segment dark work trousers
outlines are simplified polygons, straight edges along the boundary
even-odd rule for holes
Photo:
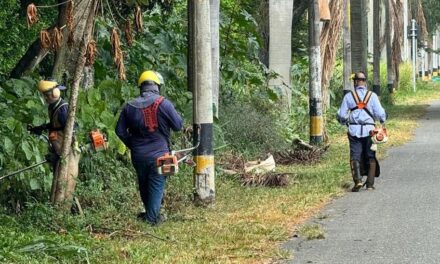
[[[160,213],[161,203],[165,186],[166,181],[166,177],[159,175],[157,170],[155,158],[148,158],[144,160],[133,160],[132,162],[135,169],[137,173],[140,193],[142,201],[144,205],[146,212],[146,220],[150,223],[154,225],[159,223],[160,219]]]
[[[371,150],[372,142],[371,137],[367,136],[362,138],[351,136],[349,133],[348,135],[350,150],[350,160],[356,160],[362,163],[366,160],[372,159],[376,159],[376,152]]]

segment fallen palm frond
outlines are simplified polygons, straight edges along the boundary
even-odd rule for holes
[[[27,22],[28,28],[29,28],[38,21],[37,8],[35,5],[35,4],[32,3],[27,6]]]
[[[52,41],[49,32],[47,30],[44,30],[40,31],[40,44],[42,48],[46,50],[50,48],[52,45]]]
[[[243,173],[242,176],[242,186],[260,186],[275,187],[279,187],[288,186],[289,184],[289,177],[291,176],[295,176],[295,174],[291,173],[283,173],[267,172],[269,173],[261,174],[257,174]]]
[[[277,152],[274,154],[275,161],[279,164],[287,165],[292,164],[308,164],[321,160],[322,156],[328,149],[329,145],[325,146],[322,148],[310,145],[301,140],[297,139],[292,142],[292,148],[283,151]]]
[[[265,163],[269,162],[273,159],[272,155],[262,161],[258,160],[258,161],[245,162],[244,158],[241,156],[236,156],[232,154],[227,155],[223,155],[217,163],[222,167],[222,171],[227,175],[236,175],[241,182],[241,186],[252,186],[281,187],[288,186],[292,182],[291,178],[296,175],[292,173],[278,173],[272,170],[268,171],[263,171],[258,165],[262,164],[266,167]],[[257,167],[254,169],[250,168],[252,167]]]

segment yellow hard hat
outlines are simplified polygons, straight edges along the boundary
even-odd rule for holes
[[[141,86],[142,83],[146,81],[151,81],[158,85],[163,85],[164,83],[163,78],[161,74],[157,72],[149,70],[150,71],[144,71],[140,76],[138,80],[138,86]]]
[[[58,83],[54,81],[41,80],[38,84],[38,90],[43,93],[47,92],[53,89],[58,86]]]

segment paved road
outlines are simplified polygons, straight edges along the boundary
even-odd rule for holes
[[[390,150],[386,159],[381,161],[382,174],[376,182],[376,190],[371,192],[364,189],[358,193],[350,193],[332,203],[319,214],[325,219],[312,219],[308,224],[315,223],[320,224],[325,233],[325,239],[307,241],[300,237],[294,238],[282,246],[292,252],[294,258],[285,263],[354,264],[395,264],[401,264],[405,263],[420,264],[440,263],[440,101],[429,106],[427,115],[420,122],[420,126],[416,131],[415,139],[403,146]]]

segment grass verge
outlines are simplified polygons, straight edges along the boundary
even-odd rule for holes
[[[348,161],[348,148],[344,126],[339,131],[330,135],[331,147],[320,163],[311,165],[281,166],[280,171],[295,173],[295,183],[285,188],[243,187],[235,177],[218,174],[216,204],[207,208],[196,207],[189,202],[188,196],[191,192],[191,174],[188,170],[178,177],[170,179],[168,191],[171,197],[172,209],[169,213],[169,221],[157,228],[151,227],[137,221],[135,216],[140,208],[140,202],[135,188],[128,188],[120,194],[131,198],[132,203],[114,206],[115,202],[99,209],[84,208],[85,216],[61,215],[47,205],[35,204],[29,205],[28,210],[18,216],[0,215],[0,262],[5,263],[266,263],[272,260],[286,258],[286,253],[279,249],[279,243],[288,239],[295,227],[309,217],[317,213],[328,201],[344,194],[350,181]],[[440,85],[421,84],[416,94],[397,94],[394,106],[386,106],[390,119],[387,125],[391,133],[389,145],[380,146],[379,156],[384,157],[387,149],[404,143],[411,139],[418,120],[423,114],[430,100],[440,97]],[[311,227],[306,233],[319,236],[322,232],[319,228]]]

